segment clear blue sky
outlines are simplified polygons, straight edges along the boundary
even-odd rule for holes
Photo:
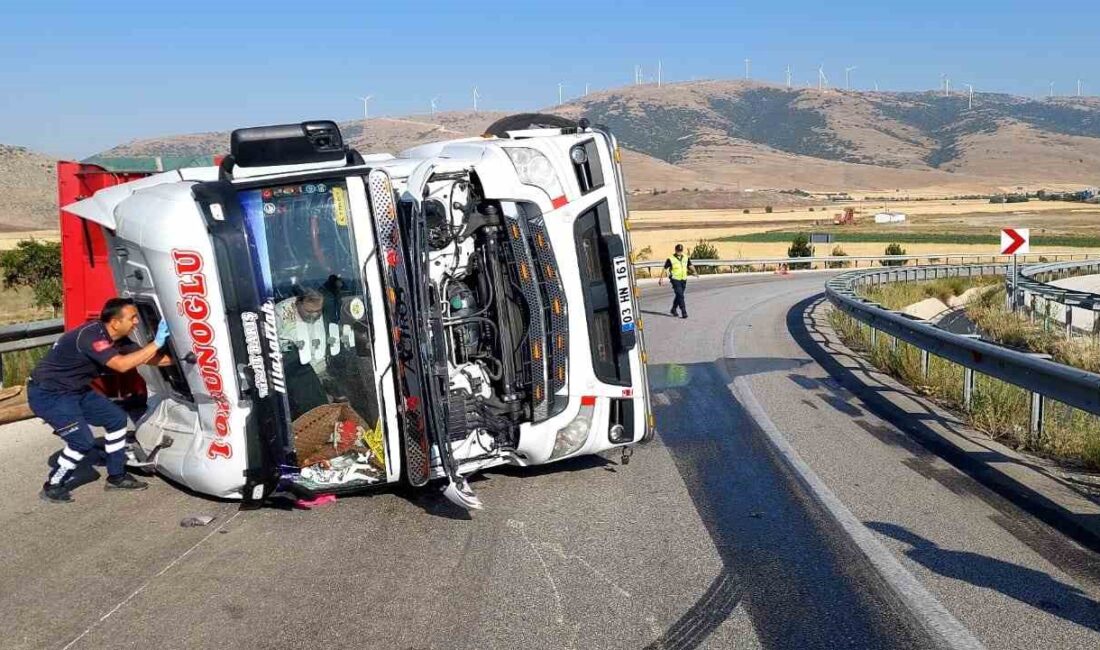
[[[956,86],[970,82],[979,90],[1041,95],[1054,80],[1056,93],[1071,94],[1080,76],[1087,94],[1100,94],[1100,2],[1051,0],[1046,2],[916,0],[877,2],[803,0],[744,2],[677,0],[658,3],[548,2],[356,2],[117,1],[98,9],[95,2],[11,0],[0,9],[0,143],[24,145],[52,155],[82,157],[135,138],[320,118],[348,119],[362,114],[357,96],[373,93],[372,114],[396,115],[427,111],[431,97],[438,96],[440,110],[469,108],[471,87],[480,86],[483,109],[533,109],[556,103],[558,82],[566,83],[566,95],[631,83],[635,63],[652,76],[660,57],[666,80],[741,77],[746,56],[752,59],[752,77],[781,81],[788,63],[799,85],[813,80],[821,63],[835,86],[843,83],[843,67],[854,64],[853,87],[907,90],[936,88],[945,72]]]

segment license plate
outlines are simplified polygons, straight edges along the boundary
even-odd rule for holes
[[[624,255],[613,258],[613,265],[619,310],[621,331],[626,332],[632,332],[635,328],[635,317],[632,299],[628,263]]]

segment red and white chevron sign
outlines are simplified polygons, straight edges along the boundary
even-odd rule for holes
[[[1030,229],[1020,228],[1005,228],[1001,230],[1001,255],[1022,254],[1028,254],[1030,249]]]

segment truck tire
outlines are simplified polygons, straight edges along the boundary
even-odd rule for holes
[[[512,131],[545,128],[574,128],[578,126],[576,122],[556,115],[533,113],[526,113],[508,116],[500,119],[487,127],[484,136],[506,137],[507,132]]]

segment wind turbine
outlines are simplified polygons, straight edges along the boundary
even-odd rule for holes
[[[660,59],[658,61],[658,68],[657,81],[659,89],[662,85],[662,63]]]
[[[1077,94],[1076,92],[1077,97],[1081,97],[1081,81],[1079,78],[1077,81]]]
[[[1054,83],[1053,81],[1049,83],[1049,88],[1048,97],[1052,99],[1053,97],[1053,93]]]
[[[751,59],[745,57],[744,61],[745,65],[745,78],[746,80],[750,79],[750,69]]]
[[[433,120],[437,110],[437,97],[433,97],[430,101],[431,113]]]
[[[875,92],[879,92],[879,87],[877,81],[875,81],[874,84],[874,88]]]
[[[373,99],[373,95],[369,95],[364,97],[358,97],[363,102],[364,114],[364,121],[369,121],[369,102]]]
[[[558,104],[560,107],[563,103],[563,92],[564,84],[559,82],[558,87],[558,96],[559,94]]]
[[[845,68],[845,89],[848,90],[850,89],[850,72],[856,70],[859,66],[850,66]]]
[[[786,85],[787,89],[791,89],[791,70],[790,65],[787,65],[786,72]]]
[[[634,73],[635,79],[634,84],[637,85],[641,84],[642,71],[640,66],[635,65],[635,75]]]
[[[941,73],[941,85],[944,90],[944,97],[948,97],[950,94],[950,80],[945,73]]]
[[[589,84],[587,81],[585,84],[585,96],[586,98],[589,94]]]
[[[819,66],[818,74],[818,89],[823,90],[828,84],[828,80],[823,70],[823,66]]]
[[[478,112],[478,99],[480,98],[480,94],[478,89],[475,85],[472,92],[473,102],[473,109],[475,113]]]
[[[965,84],[968,88],[968,110],[972,109],[973,97],[974,92],[972,84]]]

